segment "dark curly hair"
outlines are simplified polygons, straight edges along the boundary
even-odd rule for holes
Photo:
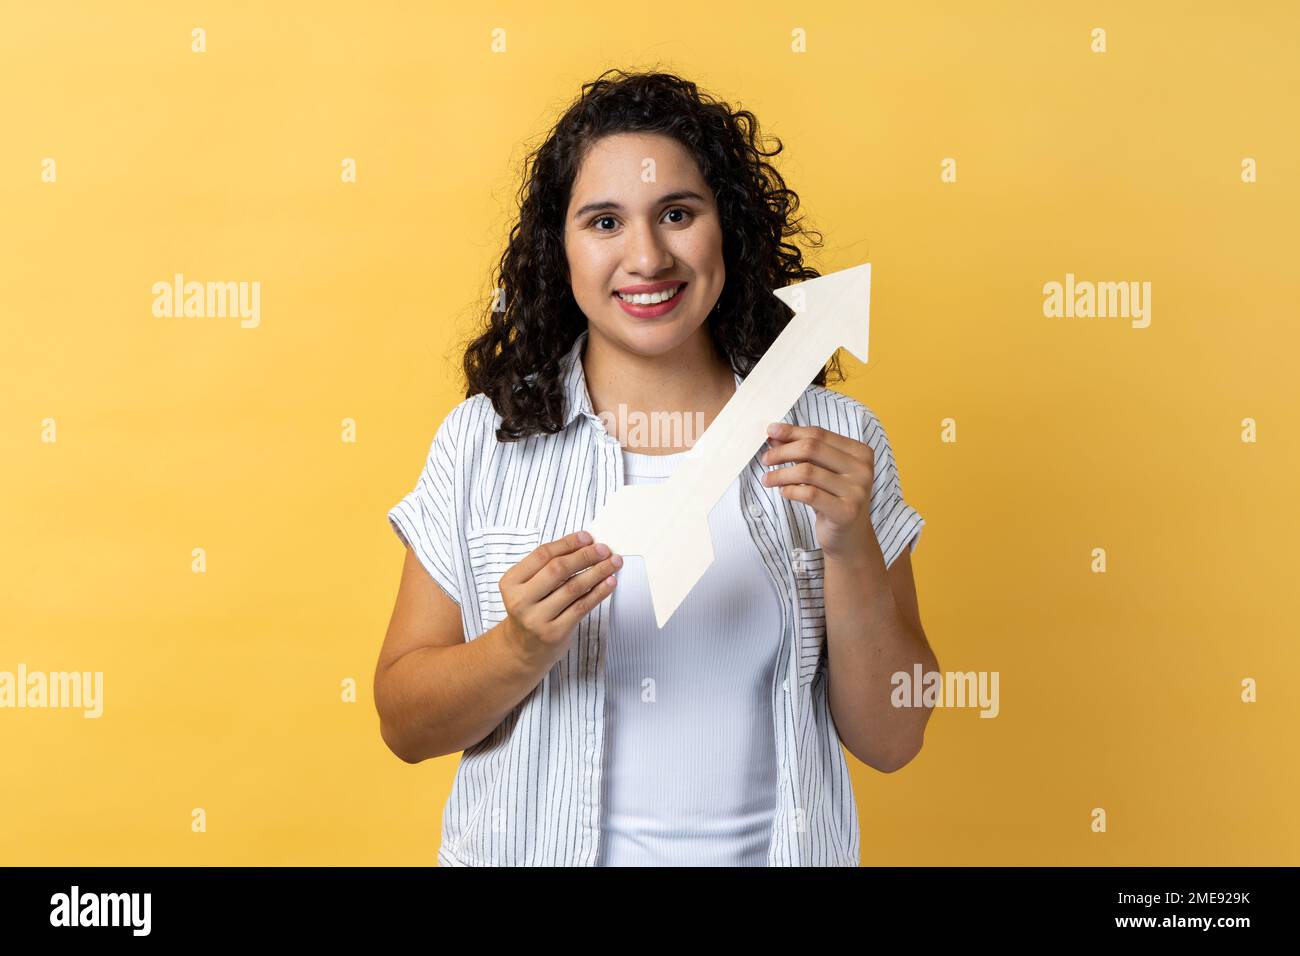
[[[564,219],[573,185],[588,149],[603,137],[625,131],[670,135],[692,154],[716,199],[721,225],[726,281],[718,306],[707,319],[711,340],[738,375],[746,376],[790,320],[792,313],[770,290],[821,275],[803,264],[802,251],[785,239],[810,234],[793,215],[800,200],[766,159],[785,148],[778,137],[772,151],[763,151],[756,117],[747,110],[735,110],[698,90],[696,84],[670,73],[609,70],[587,85],[537,149],[528,155],[518,197],[520,210],[497,268],[487,327],[466,346],[463,363],[467,383],[466,398],[484,392],[502,419],[497,440],[515,441],[538,432],[559,432],[565,405],[558,364],[588,324],[571,291],[564,241]],[[812,382],[825,387],[828,371],[843,379],[836,352]]]

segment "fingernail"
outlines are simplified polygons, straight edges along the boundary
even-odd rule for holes
[[[590,544],[592,541],[592,537],[590,533],[584,530],[579,532],[579,539],[582,544]]]
[[[602,543],[596,546],[597,555],[603,558],[608,556],[610,553],[610,549],[606,544]]]
[[[783,423],[773,423],[768,426],[767,433],[771,436],[778,436],[781,432],[783,428]]]
[[[621,555],[615,555],[612,559],[612,563],[615,568],[621,568],[623,564],[623,560]]]

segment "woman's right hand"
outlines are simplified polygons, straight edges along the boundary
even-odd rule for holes
[[[500,578],[499,588],[507,614],[505,624],[509,638],[527,660],[558,658],[566,649],[579,623],[599,602],[613,593],[615,582],[614,572],[623,564],[621,556],[611,554],[607,545],[593,543],[589,532],[581,531],[539,546]]]

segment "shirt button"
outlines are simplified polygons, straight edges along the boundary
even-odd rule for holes
[[[755,502],[750,504],[748,509],[751,515],[755,517],[760,517],[762,514],[762,506]]]
[[[789,691],[789,683],[788,678],[783,679],[783,689],[787,694]]]

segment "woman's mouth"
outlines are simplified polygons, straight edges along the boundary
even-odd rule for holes
[[[681,283],[674,291],[649,294],[639,294],[625,297],[616,291],[613,296],[625,313],[637,318],[657,318],[673,310],[681,297],[682,291],[688,283]]]

